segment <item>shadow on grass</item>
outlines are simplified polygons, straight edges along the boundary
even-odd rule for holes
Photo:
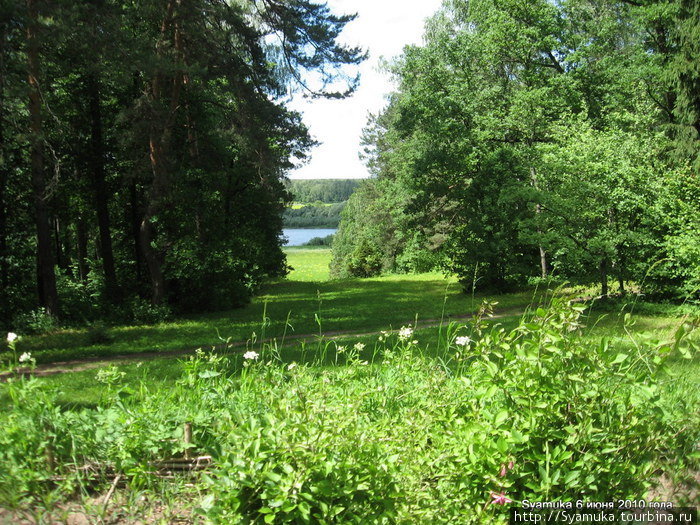
[[[417,317],[422,320],[443,318],[447,320],[469,314],[477,308],[484,296],[478,295],[474,297],[464,294],[454,279],[446,279],[437,274],[426,274],[372,279],[350,279],[334,281],[312,282],[282,280],[269,284],[252,303],[240,309],[179,319],[173,322],[150,326],[115,327],[107,330],[108,343],[91,344],[89,330],[72,330],[25,338],[18,344],[18,351],[31,353],[40,363],[151,352],[172,351],[213,345],[224,341],[245,342],[255,331],[258,336],[281,337],[285,331],[291,334],[310,334],[319,332],[318,318],[323,332],[371,330],[385,329],[411,323]],[[525,308],[533,300],[533,291],[498,296],[499,305],[497,309]]]

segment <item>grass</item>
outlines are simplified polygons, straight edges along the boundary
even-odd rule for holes
[[[214,523],[255,523],[270,522],[385,523],[507,523],[506,510],[488,503],[495,493],[537,501],[583,497],[593,501],[643,497],[660,469],[682,474],[697,465],[698,362],[677,361],[662,381],[643,363],[655,355],[652,345],[640,344],[639,357],[618,359],[620,350],[635,347],[632,341],[670,334],[679,318],[644,316],[632,327],[620,316],[589,309],[581,320],[568,306],[556,304],[521,321],[517,315],[503,318],[504,331],[493,331],[479,324],[461,328],[462,322],[416,330],[410,337],[345,336],[346,351],[324,338],[277,348],[258,342],[248,347],[260,352],[260,359],[242,364],[242,349],[234,349],[230,362],[219,355],[202,355],[184,362],[161,358],[102,374],[97,388],[95,370],[3,385],[11,401],[0,415],[7,432],[0,439],[0,457],[9,490],[0,493],[0,500],[15,508],[46,505],[48,513],[84,483],[74,465],[88,464],[103,475],[96,481],[100,495],[114,484],[108,472],[122,473],[129,481],[101,517],[117,512],[137,492],[145,494],[154,508],[199,509]],[[191,454],[212,456],[210,472],[185,488],[175,483],[160,485],[150,477],[154,462],[183,455],[183,426],[189,424],[194,429]],[[55,471],[47,465],[44,447],[48,438],[55,463],[67,477],[64,487],[44,483]],[[469,353],[457,354],[457,335],[472,335]],[[609,348],[587,344],[602,337],[616,340]],[[310,507],[329,519],[308,519]],[[358,355],[349,347],[359,341],[367,345]],[[65,391],[58,399],[54,389],[39,388],[51,384]],[[589,326],[579,332],[580,321]]]
[[[296,334],[331,334],[339,330],[373,335],[337,335],[337,344],[346,345],[362,342],[370,347],[376,343],[378,332],[411,323],[415,320],[443,320],[443,325],[474,312],[484,298],[499,301],[495,311],[512,314],[498,320],[508,328],[515,325],[524,309],[542,299],[543,294],[531,291],[495,296],[463,294],[455,279],[436,273],[416,275],[395,275],[369,279],[328,280],[329,248],[287,248],[288,261],[293,270],[287,278],[269,284],[251,304],[241,309],[193,317],[153,326],[116,327],[106,330],[108,341],[100,344],[89,344],[90,331],[69,330],[38,337],[26,337],[18,346],[19,352],[30,351],[40,364],[59,360],[210,347],[223,341],[253,344],[250,340],[254,332],[259,340],[262,336],[275,337],[286,361],[301,360],[300,340],[288,339]],[[605,337],[623,347],[633,346],[633,339],[642,343],[654,339],[669,339],[678,325],[680,316],[669,307],[657,309],[637,307],[643,314],[635,316],[635,324],[626,334],[623,314],[608,307],[594,305],[589,312],[585,337],[596,340]],[[99,398],[101,386],[94,383],[95,369],[90,369],[46,378],[47,382],[57,385],[63,392],[61,399],[66,403],[92,404]],[[181,363],[175,356],[144,358],[142,364],[132,361],[121,365],[128,381],[136,381],[146,372],[154,382],[170,382],[182,373]],[[421,342],[436,341],[439,327],[418,328],[416,334]],[[697,380],[700,376],[698,363],[678,363],[678,373],[688,373]],[[308,351],[317,342],[311,338],[304,343]],[[230,349],[234,353],[242,353],[242,346]],[[285,333],[288,341],[281,341]]]
[[[697,467],[698,408],[700,404],[700,360],[675,359],[661,376],[646,370],[660,341],[672,342],[680,324],[692,325],[682,314],[696,311],[640,304],[632,321],[625,316],[629,305],[592,302],[581,318],[557,317],[571,309],[560,304],[522,319],[527,307],[547,302],[549,293],[541,289],[497,296],[465,295],[455,280],[436,273],[328,281],[329,250],[293,248],[286,251],[293,270],[287,279],[273,282],[246,308],[145,327],[117,327],[107,330],[108,343],[85,346],[89,332],[73,331],[22,340],[18,352],[31,350],[43,361],[59,356],[111,355],[145,350],[208,346],[230,336],[233,344],[209,356],[146,356],[139,362],[97,363],[98,367],[0,384],[0,417],[7,434],[0,437],[0,467],[5,467],[6,492],[0,491],[0,508],[37,508],[51,515],[78,491],[105,493],[114,483],[108,472],[119,472],[128,478],[127,489],[117,489],[111,505],[92,509],[85,501],[75,503],[93,521],[119,514],[143,493],[137,516],[155,512],[160,522],[179,521],[183,510],[197,507],[214,523],[252,522],[301,522],[308,505],[318,505],[318,512],[358,512],[361,517],[326,522],[389,523],[506,523],[505,511],[487,503],[494,491],[532,500],[567,499],[578,493],[603,502],[619,496],[641,498],[661,470],[682,485]],[[194,454],[214,457],[211,473],[191,483],[152,480],[153,461],[182,455],[183,421],[194,426]],[[56,473],[44,458],[46,441],[68,479],[76,464],[92,464],[102,476],[86,490],[81,477],[58,488],[44,482]],[[498,302],[495,320],[503,331],[469,324],[467,317],[485,299]],[[385,337],[379,332],[412,323],[421,320],[410,338]],[[456,335],[473,335],[469,353],[457,354]],[[372,518],[374,511],[388,508],[396,519]],[[244,363],[243,352],[258,351],[261,359]],[[292,485],[308,491],[304,497],[289,489]],[[510,463],[506,479],[499,474]]]
[[[260,337],[260,324],[264,317],[271,319],[265,335],[279,338],[285,333],[303,334],[340,331],[374,331],[408,324],[414,319],[448,319],[472,313],[486,295],[471,296],[463,294],[456,280],[437,273],[414,275],[396,275],[367,279],[326,280],[330,251],[326,249],[289,249],[289,262],[295,269],[287,278],[268,284],[250,304],[240,309],[186,317],[157,325],[110,327],[104,333],[105,342],[94,344],[89,330],[65,330],[45,335],[25,337],[18,345],[18,351],[32,353],[39,363],[150,352],[164,352],[217,344],[223,341],[245,342],[255,330]],[[500,310],[521,310],[533,301],[533,291],[498,296]],[[323,321],[320,328],[317,320]]]
[[[332,206],[338,203],[323,203],[319,202],[313,203],[305,203],[293,202],[289,207],[294,210],[299,209],[306,207],[328,207]]]
[[[331,257],[331,249],[327,247],[317,247],[291,248],[285,249],[288,264],[292,269],[288,277],[289,281],[304,282],[318,282],[327,281],[329,277],[329,265]]]

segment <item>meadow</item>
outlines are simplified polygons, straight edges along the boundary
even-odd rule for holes
[[[0,519],[25,515],[38,522],[78,515],[111,523],[130,523],[147,515],[153,522],[276,523],[506,523],[506,500],[643,498],[663,476],[680,492],[662,495],[679,503],[694,503],[692,479],[698,469],[700,363],[695,352],[697,313],[691,308],[628,302],[568,304],[568,297],[588,294],[590,290],[537,288],[498,297],[463,293],[455,279],[436,273],[327,281],[329,249],[288,249],[289,278],[270,283],[247,308],[148,326],[102,328],[96,343],[94,330],[70,331],[22,338],[3,354],[8,361],[26,352],[35,360],[23,363],[35,373],[11,378],[0,385],[2,435],[0,439]],[[90,358],[96,361],[61,365],[55,361]]]

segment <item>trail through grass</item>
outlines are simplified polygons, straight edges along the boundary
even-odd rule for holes
[[[289,248],[287,252],[290,266],[294,268],[287,278],[269,284],[251,304],[241,309],[192,317],[154,326],[116,327],[107,330],[108,341],[90,345],[90,330],[71,330],[38,337],[26,337],[17,350],[31,352],[39,363],[75,359],[106,357],[132,354],[135,359],[120,366],[130,380],[135,381],[145,373],[154,381],[168,382],[179,376],[182,370],[179,356],[137,358],[140,353],[192,350],[198,347],[209,348],[229,340],[239,346],[229,348],[230,353],[240,354],[248,347],[256,347],[264,339],[276,338],[282,357],[290,362],[302,360],[303,351],[311,361],[318,341],[311,334],[329,335],[341,331],[354,333],[333,337],[338,345],[351,345],[359,341],[370,347],[375,344],[380,330],[397,329],[416,320],[446,325],[452,320],[462,320],[476,310],[484,298],[497,301],[496,311],[512,314],[497,321],[507,327],[514,327],[525,308],[543,299],[543,290],[495,296],[464,294],[456,280],[437,273],[414,275],[395,275],[369,279],[328,280],[329,249]],[[635,325],[625,332],[623,314],[593,306],[586,320],[586,337],[591,339],[610,338],[613,344],[627,347],[654,339],[670,339],[679,322],[679,316],[666,312],[635,316]],[[46,377],[46,381],[61,386],[65,402],[90,404],[99,398],[101,386],[94,383],[95,369],[91,368],[58,377]],[[427,343],[438,340],[439,327],[431,326],[416,330],[417,340]],[[698,363],[679,363],[678,372],[696,379],[700,376]],[[303,343],[294,337],[307,334]]]
[[[339,331],[372,331],[409,323],[414,319],[434,319],[459,317],[474,311],[485,296],[466,296],[454,278],[448,278],[438,273],[414,275],[397,275],[368,279],[327,280],[330,250],[296,249],[289,251],[289,263],[296,269],[286,278],[269,283],[251,303],[244,308],[181,318],[171,322],[148,326],[125,326],[108,328],[100,337],[101,342],[95,342],[91,330],[65,330],[43,336],[25,337],[17,347],[22,352],[31,352],[39,363],[140,353],[178,350],[219,344],[225,341],[244,342],[255,332],[257,337],[281,337],[285,334],[308,334]],[[499,310],[523,309],[533,301],[533,291],[498,296]]]

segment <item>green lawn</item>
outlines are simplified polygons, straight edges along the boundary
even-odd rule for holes
[[[372,348],[380,330],[396,329],[417,319],[435,325],[442,319],[443,326],[474,311],[484,298],[498,301],[495,312],[507,314],[497,321],[510,328],[516,324],[522,311],[534,302],[543,300],[543,294],[532,291],[496,296],[472,296],[462,293],[456,280],[437,273],[414,275],[395,275],[369,279],[328,280],[329,249],[289,248],[287,252],[289,263],[294,269],[286,279],[270,283],[250,305],[241,309],[198,316],[153,326],[115,327],[106,331],[110,342],[89,345],[90,331],[73,330],[37,337],[25,337],[18,346],[19,352],[30,351],[39,363],[68,359],[211,347],[226,340],[257,346],[262,337],[276,337],[284,359],[290,361],[311,361],[318,349],[317,339],[312,337],[303,342],[289,337],[301,334],[332,334],[337,331],[350,331],[364,335],[335,335],[336,343],[346,345],[362,342]],[[596,340],[607,336],[615,346],[629,347],[654,340],[671,339],[681,317],[668,311],[635,316],[635,325],[625,331],[623,315],[615,311],[610,312],[593,306],[586,320],[586,337]],[[91,369],[45,378],[48,382],[61,385],[65,402],[93,403],[102,388],[94,383],[95,369]],[[147,373],[150,381],[170,381],[181,374],[181,363],[177,357],[168,356],[127,362],[121,365],[128,378],[135,380]],[[432,326],[416,330],[416,336],[428,352],[437,339],[439,328]],[[681,362],[675,371],[696,380],[700,375],[698,363]],[[241,354],[245,347],[239,346],[228,349],[235,354]],[[270,321],[263,323],[264,314]],[[254,333],[257,342],[251,342]]]
[[[288,263],[292,270],[287,279],[291,281],[318,282],[329,280],[329,265],[331,257],[331,249],[326,247],[290,247],[285,249]]]
[[[269,283],[249,305],[241,309],[192,316],[157,325],[111,327],[106,332],[106,342],[94,343],[94,334],[89,330],[65,330],[43,336],[25,337],[18,345],[18,352],[28,351],[41,363],[82,358],[174,350],[219,344],[223,341],[244,342],[255,332],[257,336],[280,337],[284,334],[303,334],[334,331],[371,331],[400,326],[416,319],[432,319],[462,316],[473,311],[485,296],[474,297],[463,294],[456,280],[437,273],[414,275],[397,275],[368,279],[326,280],[330,251],[326,249],[289,249],[289,264],[296,269],[287,278]],[[517,310],[525,308],[533,300],[533,291],[498,296],[500,310]],[[270,319],[263,329],[263,317]]]

